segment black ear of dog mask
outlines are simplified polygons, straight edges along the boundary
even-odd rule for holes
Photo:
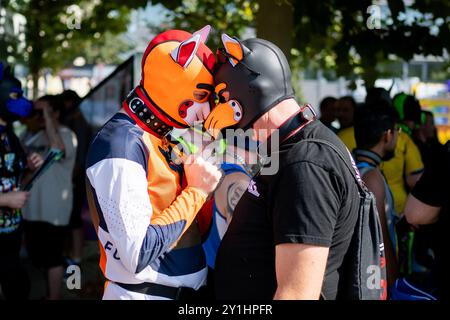
[[[234,127],[246,129],[250,128],[257,119],[283,100],[294,97],[294,92],[291,82],[291,71],[287,60],[284,54],[277,46],[270,42],[262,39],[255,38],[242,41],[240,41],[244,54],[243,58],[234,66],[230,63],[226,52],[220,50],[219,62],[223,62],[217,67],[215,75],[215,85],[222,83],[226,83],[226,89],[230,94],[230,99],[235,99],[241,104],[243,111],[242,118]]]

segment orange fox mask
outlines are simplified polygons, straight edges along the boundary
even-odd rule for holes
[[[215,64],[215,57],[209,48],[204,44],[210,31],[211,27],[207,26],[193,34],[179,30],[170,30],[157,35],[149,44],[142,58],[142,71],[140,84],[131,92],[123,103],[124,109],[136,122],[142,129],[159,137],[165,136],[174,128],[185,128],[193,125],[195,121],[204,120],[209,114],[211,107],[210,98],[214,89],[213,84],[213,72]]]

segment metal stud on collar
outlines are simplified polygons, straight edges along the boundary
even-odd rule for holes
[[[164,136],[168,135],[173,128],[165,123],[159,119],[157,115],[153,113],[151,109],[147,107],[142,99],[138,96],[136,92],[132,91],[127,98],[127,103],[130,109],[140,121],[154,133],[160,136]]]

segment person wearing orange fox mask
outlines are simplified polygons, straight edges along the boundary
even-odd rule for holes
[[[171,160],[172,145],[167,137],[173,128],[187,128],[208,115],[210,110],[210,98],[213,87],[212,71],[215,63],[214,56],[205,43],[211,27],[207,26],[194,34],[178,30],[172,30],[161,33],[150,42],[143,56],[141,82],[127,97],[123,103],[123,108],[104,125],[91,144],[87,159],[87,186],[89,206],[100,244],[100,266],[106,279],[103,299],[137,299],[141,300],[186,299],[198,298],[206,281],[207,269],[195,218],[209,194],[213,192],[222,174],[217,168],[200,157],[190,156],[184,164],[178,164]]]

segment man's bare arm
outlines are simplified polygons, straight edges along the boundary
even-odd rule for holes
[[[415,185],[422,175],[422,172],[418,172],[420,173],[412,173],[407,175],[406,178],[406,183],[409,188],[412,189]]]
[[[416,198],[411,194],[408,197],[405,208],[404,214],[407,220],[411,224],[416,225],[431,224],[437,221],[438,217],[441,207],[436,207],[428,205],[424,203]]]
[[[281,244],[276,246],[276,274],[278,286],[274,298],[276,300],[316,300],[320,298],[325,271],[329,252],[329,248],[311,245],[291,243]]]

